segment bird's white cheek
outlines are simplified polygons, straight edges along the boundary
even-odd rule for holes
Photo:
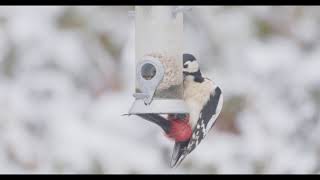
[[[186,63],[188,64],[188,68],[184,68],[183,71],[191,73],[196,72],[199,70],[199,66],[197,62],[195,61],[191,62]]]

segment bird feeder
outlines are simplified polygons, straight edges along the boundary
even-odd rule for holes
[[[183,46],[183,13],[177,13],[177,7],[171,6],[135,6],[135,40],[136,86],[134,94],[135,100],[128,114],[140,114],[157,113],[161,114],[176,113],[188,113],[188,110],[183,100],[183,74],[182,70],[183,66],[182,54]]]

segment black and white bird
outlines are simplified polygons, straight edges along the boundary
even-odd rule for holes
[[[183,72],[184,78],[183,82],[184,88],[184,93],[183,98],[189,110],[189,114],[168,114],[167,119],[158,114],[137,114],[142,118],[159,125],[163,129],[167,136],[175,141],[174,148],[170,165],[172,167],[176,167],[183,161],[185,157],[193,151],[205,137],[215,123],[221,111],[223,103],[223,97],[221,89],[211,80],[202,75],[198,62],[194,56],[190,54],[183,54]]]
[[[188,107],[190,112],[188,122],[192,129],[192,135],[188,141],[182,142],[176,142],[174,148],[171,163],[171,167],[175,167],[179,165],[187,155],[193,151],[205,137],[215,123],[222,109],[223,103],[223,96],[222,91],[218,85],[210,79],[203,76],[200,70],[199,64],[195,57],[191,54],[183,54],[183,63],[184,85],[184,100]]]

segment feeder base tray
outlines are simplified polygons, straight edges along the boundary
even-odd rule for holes
[[[129,111],[129,114],[144,114],[153,113],[164,114],[185,113],[189,113],[188,109],[183,100],[175,99],[154,99],[150,105],[145,105],[144,100],[142,99],[136,99]]]

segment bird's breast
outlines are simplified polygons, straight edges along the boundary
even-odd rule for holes
[[[210,97],[210,93],[211,93],[214,87],[214,85],[211,81],[206,79],[204,82],[200,83],[195,82],[191,80],[185,80],[184,83],[184,99],[189,109],[190,113],[190,124],[191,124],[193,128],[194,126],[197,122],[199,118],[199,115],[201,111],[203,106],[206,104]]]

